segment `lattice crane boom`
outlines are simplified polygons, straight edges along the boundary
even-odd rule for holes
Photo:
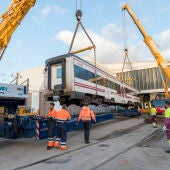
[[[12,35],[16,29],[20,24],[23,19],[26,15],[30,9],[32,7],[33,7],[36,1],[37,0],[13,0],[9,7],[6,11],[5,13],[0,16],[0,61],[2,57],[6,48],[8,45]]]

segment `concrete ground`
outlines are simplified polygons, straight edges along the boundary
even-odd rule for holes
[[[137,118],[133,119],[130,119],[118,122],[111,121],[106,124],[98,125],[92,128],[91,133],[91,144],[86,146],[83,142],[83,131],[78,131],[72,132],[68,134],[68,151],[65,152],[55,149],[48,151],[46,149],[47,141],[45,140],[36,142],[34,139],[25,139],[11,140],[4,142],[0,143],[0,169],[6,170],[11,169],[15,169],[21,167],[20,169],[28,169],[33,170],[39,169],[66,170],[79,169],[83,170],[92,169],[116,169],[120,170],[124,168],[135,169],[146,169],[150,163],[156,161],[161,162],[161,166],[153,163],[153,166],[150,166],[151,169],[162,168],[166,169],[166,162],[170,161],[170,155],[164,153],[164,150],[166,145],[166,141],[162,142],[164,148],[159,148],[152,143],[152,147],[136,147],[136,144],[157,130],[152,128],[150,124],[145,125],[140,127],[133,131],[123,130],[131,127],[135,127],[137,125],[142,124],[143,120]],[[35,162],[39,160],[40,162],[37,164],[30,166],[24,168],[22,166],[30,164]],[[41,163],[40,159],[41,160],[45,159]]]

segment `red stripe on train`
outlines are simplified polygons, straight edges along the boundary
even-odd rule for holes
[[[76,82],[75,81],[75,85],[81,87],[88,88],[89,89],[96,90],[96,87],[91,86],[84,84]],[[104,92],[106,91],[103,89],[97,88],[97,91]]]

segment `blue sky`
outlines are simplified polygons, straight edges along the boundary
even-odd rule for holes
[[[8,82],[12,79],[11,74],[25,70],[45,65],[44,64],[46,59],[63,54],[67,53],[69,48],[69,44],[76,25],[75,11],[76,9],[76,0],[37,0],[36,5],[32,8],[14,33],[11,40],[1,61],[0,62],[0,82]],[[83,16],[82,21],[84,25],[97,47],[97,61],[104,64],[109,64],[122,61],[124,56],[123,51],[123,44],[124,46],[123,38],[122,15],[121,6],[128,2],[129,4],[139,19],[146,30],[160,46],[163,55],[168,59],[170,55],[170,12],[169,8],[170,4],[170,0],[126,0],[128,1],[120,0],[82,0],[82,6]],[[131,18],[126,13],[126,18],[128,38],[129,56],[131,61],[149,61],[154,59],[150,52],[144,43],[141,34],[133,23]],[[77,36],[74,48],[78,49],[82,47],[86,47],[89,43],[80,29],[80,31]],[[1,0],[0,5],[0,15],[5,12],[12,0]],[[92,56],[92,52],[90,52],[86,55]]]

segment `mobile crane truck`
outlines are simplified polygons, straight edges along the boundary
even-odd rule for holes
[[[165,94],[165,99],[152,100],[151,103],[155,105],[156,109],[158,114],[163,114],[165,109],[164,107],[165,105],[165,101],[170,101],[170,94],[169,94],[167,85],[164,80],[161,71],[162,71],[169,82],[170,80],[170,69],[163,57],[159,51],[156,44],[151,37],[147,34],[145,30],[138,19],[135,15],[134,13],[128,4],[125,4],[122,8],[122,10],[127,10],[127,11],[133,20],[139,30],[144,38],[144,41],[145,43],[148,47],[155,58],[157,62],[158,66],[161,70],[160,72],[162,80],[162,82]],[[150,108],[147,109],[143,108],[142,111],[142,113],[150,113]]]

